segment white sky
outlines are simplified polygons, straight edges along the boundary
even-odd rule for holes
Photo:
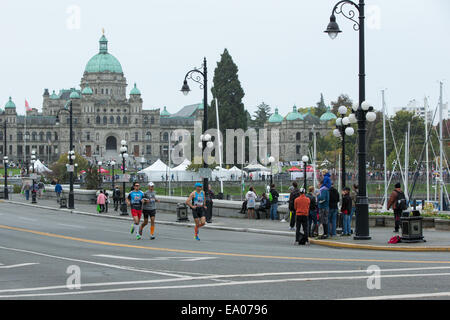
[[[104,26],[109,43],[109,50],[121,63],[129,84],[128,93],[135,81],[143,95],[145,109],[167,106],[169,112],[176,112],[181,106],[202,101],[202,92],[192,83],[193,92],[187,98],[179,92],[185,73],[194,66],[200,66],[204,55],[209,60],[210,87],[214,69],[224,48],[228,49],[239,69],[239,77],[246,95],[244,99],[245,106],[252,113],[262,100],[273,108],[278,107],[283,115],[291,111],[294,104],[299,107],[314,106],[323,92],[327,105],[341,93],[346,93],[356,100],[358,93],[358,34],[352,30],[352,23],[341,16],[336,16],[343,33],[333,42],[323,31],[328,24],[331,10],[337,0],[306,1],[302,0],[131,0],[124,1],[110,0],[43,0],[37,1],[1,0],[0,5],[0,103],[3,107],[11,94],[20,114],[24,112],[24,100],[28,99],[32,107],[41,108],[44,88],[58,91],[62,88],[78,87],[86,64],[90,58],[98,52],[98,41]],[[450,43],[448,35],[450,28],[450,0],[367,0],[369,25],[366,31],[366,48],[367,98],[380,109],[382,88],[388,88],[386,95],[389,109],[406,105],[411,98],[422,101],[425,95],[430,96],[430,104],[433,108],[438,100],[439,80],[444,80],[444,102],[448,101],[450,81]],[[70,14],[66,11],[72,4],[81,8],[79,29],[69,29],[67,24]]]

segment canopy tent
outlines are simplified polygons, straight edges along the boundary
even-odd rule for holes
[[[300,172],[301,170],[300,169],[296,167],[293,167],[287,170],[290,172]]]
[[[34,165],[34,169],[36,173],[49,173],[53,171],[48,168],[47,168],[39,159],[35,161]]]
[[[171,171],[186,171],[189,166],[191,165],[191,161],[190,161],[186,159],[181,163],[181,164],[176,167],[171,169]]]
[[[145,174],[147,177],[149,181],[165,181],[166,179],[166,175],[168,175],[168,166],[159,159],[157,161],[148,167],[138,172],[138,174]]]
[[[192,163],[187,159],[185,159],[181,164],[174,168],[170,169],[170,177],[171,179],[173,175],[173,180],[178,181],[197,181],[201,180],[201,177],[200,177],[198,172],[191,171],[187,169]]]
[[[219,166],[217,166],[212,172],[212,178],[214,179],[218,179],[224,181],[226,181],[230,179],[231,177],[230,171],[226,169]]]
[[[103,168],[100,168],[99,171],[99,173],[109,173],[111,172]]]
[[[258,164],[251,164],[246,167],[243,169],[249,172],[260,171],[270,172],[271,170],[269,168],[262,166],[264,165]]]

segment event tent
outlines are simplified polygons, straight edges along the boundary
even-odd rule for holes
[[[165,181],[166,174],[168,174],[168,166],[165,164],[159,159],[157,161],[148,167],[138,172],[138,174],[145,174],[149,180],[150,181]]]
[[[34,169],[36,173],[48,173],[53,171],[48,168],[47,168],[39,159],[35,161],[34,165]]]

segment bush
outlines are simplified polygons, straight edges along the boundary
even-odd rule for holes
[[[21,192],[21,186],[17,185],[13,185],[13,193],[20,194]]]

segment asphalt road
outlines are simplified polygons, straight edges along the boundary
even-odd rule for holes
[[[19,206],[0,202],[0,299],[142,299],[217,300],[316,299],[448,299],[450,295],[450,254],[443,253],[386,252],[338,249],[310,245],[306,247],[295,246],[289,237],[203,229],[199,232],[201,241],[194,241],[193,229],[181,226],[156,226],[156,240],[149,240],[149,230],[145,230],[143,239],[139,241],[131,236],[129,222]],[[381,268],[380,279],[369,279],[374,285],[379,280],[379,289],[369,289],[367,269],[370,265]],[[79,274],[81,289],[71,288],[66,285],[76,285]]]

